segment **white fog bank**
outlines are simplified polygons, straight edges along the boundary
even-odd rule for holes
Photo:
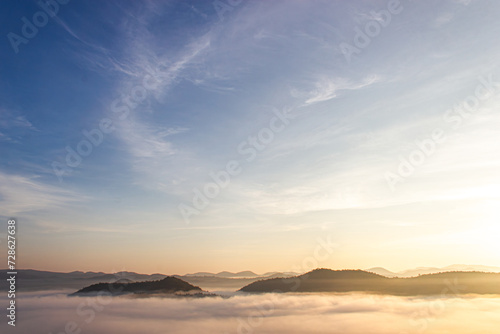
[[[389,334],[424,333],[440,334],[451,333],[458,334],[495,333],[500,332],[500,297],[438,298],[416,298],[351,294],[346,295],[290,294],[241,295],[228,298],[212,298],[190,299],[106,297],[68,297],[64,294],[45,292],[20,295],[17,299],[16,333],[97,334],[177,333],[182,334],[207,333],[245,333],[292,334],[296,333]],[[7,320],[4,314],[0,327],[2,333],[15,332],[7,324]],[[7,305],[7,299],[2,296],[0,300],[1,305]]]

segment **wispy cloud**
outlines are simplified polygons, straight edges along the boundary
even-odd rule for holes
[[[295,97],[306,96],[305,105],[311,105],[316,103],[330,100],[336,97],[344,90],[355,90],[360,89],[378,82],[381,79],[375,75],[368,76],[358,82],[354,82],[344,78],[321,78],[314,84],[315,88],[313,90],[304,92],[299,92],[296,90],[291,91]]]
[[[22,115],[21,113],[1,108],[0,107],[0,141],[18,142],[19,132],[21,130],[38,131],[38,129],[27,119],[26,115]]]
[[[168,136],[187,131],[187,129],[183,130],[171,128],[154,127],[131,119],[128,119],[120,125],[120,135],[129,148],[129,153],[134,157],[140,159],[150,158],[151,159],[161,159],[176,153],[172,143],[168,140]],[[140,164],[145,163],[142,160]]]
[[[0,119],[0,127],[5,128],[11,128],[15,127],[26,128],[34,130],[36,130],[36,129],[32,124],[32,123],[27,120],[26,116],[16,116],[14,117],[4,118]]]
[[[60,209],[69,204],[84,201],[85,197],[70,190],[45,184],[41,182],[35,177],[28,177],[19,175],[0,172],[0,183],[2,186],[0,189],[0,201],[1,205],[4,209],[3,214],[13,216],[21,214],[25,214],[31,211],[37,210]]]
[[[131,111],[129,116],[119,124],[117,134],[127,147],[133,168],[141,173],[137,176],[141,179],[145,177],[156,181],[150,182],[145,182],[143,186],[150,187],[152,183],[156,182],[156,188],[162,191],[170,188],[175,179],[169,171],[167,166],[172,166],[172,158],[182,159],[185,154],[176,147],[172,140],[173,136],[189,131],[187,127],[170,124],[163,125],[144,117],[143,107],[139,106]],[[158,56],[148,60],[147,55],[155,52],[153,47],[147,50],[131,46],[138,55],[139,61],[134,64],[134,77],[147,76],[153,68],[158,68],[158,64],[163,64],[160,72],[154,73],[159,84],[153,89],[148,92],[150,96],[145,104],[151,103],[153,99],[162,100],[162,98],[184,75],[183,71],[187,69],[200,53],[204,51],[210,44],[208,36],[203,36],[198,40],[188,45],[184,54],[176,61],[162,59]],[[130,81],[126,80],[118,85],[117,91],[126,93],[135,82],[133,76]],[[159,112],[152,110],[153,115]]]

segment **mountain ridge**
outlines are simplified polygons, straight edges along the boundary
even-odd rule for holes
[[[375,267],[367,269],[365,271],[373,272],[388,277],[414,277],[420,275],[426,274],[430,274],[442,272],[461,271],[476,271],[487,272],[500,273],[500,267],[489,266],[481,265],[474,265],[455,264],[444,267],[419,267],[411,269],[407,269],[399,272],[393,272],[386,269],[382,267]]]
[[[334,270],[321,268],[314,270],[302,275],[288,278],[279,278],[259,280],[244,287],[238,291],[259,293],[276,292],[359,292],[395,295],[436,295],[443,294],[445,290],[458,294],[500,294],[500,273],[470,272],[463,272],[459,271],[428,274],[415,277],[403,278],[394,277],[390,278],[371,272],[360,270]]]

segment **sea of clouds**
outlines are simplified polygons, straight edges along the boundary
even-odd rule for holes
[[[103,334],[172,333],[186,334],[203,333],[246,333],[292,334],[296,333],[389,334],[425,333],[434,334],[496,333],[500,332],[500,296],[434,297],[404,297],[355,294],[285,294],[235,295],[226,298],[216,297],[192,299],[186,298],[151,298],[113,297],[67,297],[66,292],[35,292],[18,295],[16,302],[16,329],[7,324],[8,319],[4,314],[0,328],[1,333]],[[3,313],[7,314],[8,301],[6,296],[0,296]]]

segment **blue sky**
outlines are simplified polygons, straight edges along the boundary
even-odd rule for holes
[[[73,1],[58,3],[56,15],[45,14],[35,1],[3,1],[0,5],[3,41],[0,45],[0,203],[2,219],[17,217],[23,250],[21,262],[25,267],[55,270],[128,270],[171,273],[210,270],[290,270],[312,254],[321,236],[335,240],[335,251],[318,265],[333,268],[383,266],[395,270],[418,266],[445,265],[459,262],[494,265],[500,261],[497,243],[500,185],[498,140],[500,75],[498,67],[498,2],[482,0],[406,1],[240,1],[224,2],[196,1]],[[197,208],[192,197],[213,181],[210,174],[224,171],[230,161],[240,169],[206,206]],[[24,21],[42,20],[34,37],[23,37]],[[67,160],[68,150],[79,153],[81,161]],[[11,43],[14,33],[27,43]],[[186,220],[179,207],[192,209]],[[358,51],[350,55],[343,52],[346,45]],[[94,133],[94,145],[83,133]],[[427,143],[427,155],[418,143]],[[285,121],[275,115],[289,115]]]

